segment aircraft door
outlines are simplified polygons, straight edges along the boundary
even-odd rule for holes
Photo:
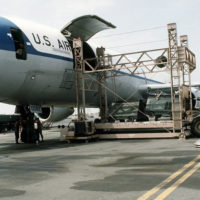
[[[16,58],[18,59],[25,60],[27,59],[27,55],[25,43],[23,35],[21,30],[19,29],[14,28],[10,28],[11,33],[13,40],[15,48],[16,54]]]

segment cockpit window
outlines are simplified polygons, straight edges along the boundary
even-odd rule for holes
[[[27,58],[26,48],[22,32],[20,29],[12,28],[10,28],[10,29],[13,39],[15,47],[16,54],[16,58],[19,59],[26,60]]]

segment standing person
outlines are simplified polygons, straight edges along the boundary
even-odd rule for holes
[[[22,120],[24,121],[21,121],[22,126],[21,137],[21,141],[25,143],[27,142],[26,129],[26,120]]]
[[[37,120],[37,118],[34,123],[34,140],[36,144],[39,144],[39,128]]]
[[[22,136],[23,126],[23,121],[21,119],[19,122],[19,132],[20,136],[19,134],[20,138],[21,142],[22,141],[21,136],[22,138],[21,134]]]
[[[38,137],[38,141],[40,136],[41,137],[41,141],[44,142],[42,131],[42,124],[39,119],[40,118],[36,118],[37,127]]]
[[[21,134],[23,129],[22,121],[21,120],[17,120],[19,121],[16,121],[15,126],[15,138],[16,144],[19,144],[19,135],[21,138]]]
[[[19,138],[19,131],[20,121],[16,121],[15,126],[15,138],[16,144],[19,144],[19,140],[18,142]]]
[[[26,138],[27,136],[26,140],[27,138],[27,143],[31,143],[32,142],[33,132],[33,125],[31,120],[29,116],[27,116],[26,121]]]

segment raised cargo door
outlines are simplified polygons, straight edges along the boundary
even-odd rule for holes
[[[70,33],[72,38],[78,38],[80,37],[82,41],[86,41],[88,40],[97,33],[103,30],[111,28],[117,28],[114,25],[95,15],[84,15],[86,16],[79,17],[73,20],[64,27],[61,31],[61,33],[65,35],[70,35],[67,33]]]

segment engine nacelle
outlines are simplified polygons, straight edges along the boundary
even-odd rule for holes
[[[74,113],[74,108],[72,107],[56,107],[53,106],[49,107],[43,107],[42,109],[42,113],[36,115],[40,118],[41,121],[46,122],[57,122],[62,120],[66,118]]]
[[[167,62],[167,58],[164,56],[159,56],[156,60],[157,65],[160,69],[161,68],[165,67]]]

